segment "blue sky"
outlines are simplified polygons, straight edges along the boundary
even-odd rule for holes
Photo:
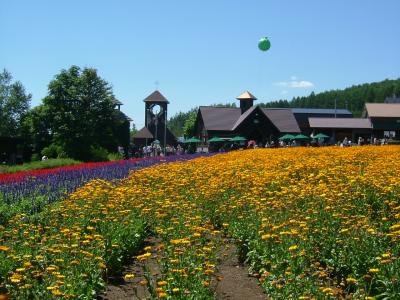
[[[318,92],[347,87],[354,84],[400,78],[400,28],[398,20],[400,0],[338,0],[332,1],[310,0],[283,0],[265,1],[214,0],[192,1],[177,0],[141,1],[127,0],[105,1],[97,0],[41,1],[0,0],[0,68],[5,68],[33,94],[33,105],[38,105],[47,92],[47,85],[58,72],[73,65],[96,68],[100,76],[112,84],[115,96],[124,103],[123,111],[132,118],[139,129],[144,125],[144,105],[142,100],[156,88],[156,81],[160,91],[170,100],[169,117],[179,111],[186,111],[195,106],[236,101],[235,97],[245,90],[249,90],[262,102],[307,95],[312,91]],[[257,47],[258,39],[267,35],[273,44],[268,52],[261,52]]]

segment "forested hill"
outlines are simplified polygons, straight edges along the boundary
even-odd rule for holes
[[[389,79],[380,82],[368,83],[354,86],[341,90],[332,90],[316,94],[313,92],[308,96],[294,98],[290,101],[282,100],[259,104],[264,107],[275,108],[281,107],[302,108],[334,108],[336,98],[337,102],[337,108],[348,108],[356,116],[360,115],[364,107],[365,103],[378,102],[384,102],[385,98],[395,95],[400,96],[400,79],[392,80],[387,80]]]
[[[354,86],[341,90],[332,90],[316,94],[313,92],[308,96],[300,97],[296,97],[291,100],[281,100],[264,103],[259,103],[262,107],[275,108],[334,108],[336,99],[338,109],[347,107],[356,117],[361,115],[365,103],[376,102],[384,102],[385,98],[395,95],[400,97],[400,79],[392,80],[388,79],[380,82],[368,83]],[[178,113],[169,120],[168,126],[176,136],[181,136],[186,132],[189,136],[196,116],[197,108],[193,108],[188,112],[182,112]],[[210,106],[235,107],[237,103],[229,104],[215,104]]]

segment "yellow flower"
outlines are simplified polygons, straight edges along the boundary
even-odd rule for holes
[[[10,250],[10,248],[9,247],[0,245],[0,251],[2,251],[6,252]]]
[[[167,285],[167,281],[158,281],[157,284],[159,286],[163,286]]]
[[[381,269],[375,268],[370,268],[369,271],[369,273],[378,273],[380,270]]]
[[[349,277],[346,279],[346,282],[349,284],[353,284],[357,282],[357,280],[355,278]]]
[[[288,249],[289,251],[293,251],[297,249],[299,247],[296,245],[292,245],[294,246],[290,246]]]
[[[272,236],[269,234],[265,234],[263,235],[262,235],[261,239],[264,240],[268,239]]]
[[[138,260],[141,261],[148,259],[152,254],[149,252],[147,252],[143,254],[138,256],[137,257]]]
[[[125,280],[133,279],[135,276],[134,274],[126,274],[124,277]]]

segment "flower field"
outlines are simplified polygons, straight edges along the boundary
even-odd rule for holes
[[[237,245],[240,259],[246,262],[250,272],[257,277],[267,296],[276,299],[336,299],[340,298],[369,299],[400,299],[400,199],[400,147],[393,146],[377,147],[364,146],[344,148],[300,148],[247,150],[154,166],[132,172],[128,178],[110,181],[103,179],[93,180],[76,190],[65,199],[45,206],[41,212],[33,214],[14,214],[0,229],[0,294],[8,292],[13,297],[23,299],[83,298],[92,299],[104,288],[107,275],[121,270],[123,265],[131,263],[132,255],[145,264],[150,257],[156,257],[161,272],[155,276],[149,275],[139,283],[147,286],[154,298],[185,299],[212,299],[215,295],[211,288],[218,266],[218,251],[221,247],[221,236],[229,236]],[[151,235],[162,241],[156,246],[143,245],[144,238]],[[133,274],[126,274],[126,278],[134,278]]]
[[[129,172],[164,162],[181,161],[197,157],[199,155],[180,155],[178,156],[169,156],[165,158],[159,157],[154,157],[105,162],[85,163],[49,169],[44,169],[14,173],[9,174],[5,173],[0,174],[0,224],[3,224],[9,218],[17,213],[37,213],[41,211],[44,206],[64,198],[68,195],[87,182],[93,179],[104,179],[109,181],[123,178],[128,176]]]

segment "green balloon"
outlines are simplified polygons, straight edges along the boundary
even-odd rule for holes
[[[269,42],[268,38],[264,37],[259,40],[258,46],[261,51],[266,51],[270,49],[271,45],[270,40]]]

